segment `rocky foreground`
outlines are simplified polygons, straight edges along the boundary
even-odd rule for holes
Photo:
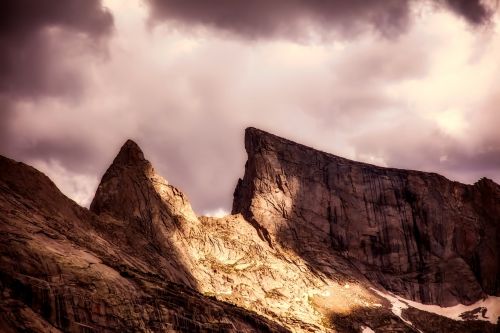
[[[186,196],[157,174],[134,141],[126,142],[103,177],[89,211],[63,195],[47,177],[30,166],[0,156],[0,332],[395,332],[497,332],[500,312],[500,186],[485,178],[473,185],[464,185],[435,174],[377,167],[326,154],[250,127],[245,134],[245,146],[248,153],[245,175],[236,188],[232,215],[223,218],[201,217],[194,213]]]

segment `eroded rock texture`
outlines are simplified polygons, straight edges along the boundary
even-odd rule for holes
[[[157,244],[157,239],[150,237],[150,230],[141,224],[134,225],[136,216],[140,220],[140,212],[136,211],[126,219],[120,220],[111,215],[98,216],[79,206],[64,196],[46,176],[24,164],[0,156],[0,293],[0,332],[233,332],[237,331],[250,332],[262,331],[273,332],[286,332],[284,328],[252,312],[201,294],[189,286],[193,285],[190,275],[182,267],[175,253],[164,254],[169,245]],[[120,161],[115,161],[114,167],[120,170],[127,169]],[[167,215],[162,221],[170,229],[171,216]],[[129,204],[124,198],[124,211]]]
[[[245,134],[245,145],[248,155],[244,178],[238,183],[234,196],[233,213],[241,213],[273,244],[279,244],[291,249],[308,261],[313,268],[326,273],[338,268],[338,253],[358,268],[372,282],[407,298],[426,303],[452,305],[458,303],[469,304],[487,295],[500,295],[500,186],[485,177],[472,186],[451,181],[438,174],[379,167],[352,161],[306,147],[250,127]]]
[[[355,181],[345,189],[339,186],[351,178],[345,166],[356,163],[332,157],[252,129],[247,132],[247,149],[250,155],[245,180],[239,183],[234,209],[243,213],[220,218],[196,216],[184,194],[158,175],[137,144],[127,140],[103,177],[89,210],[79,206],[63,195],[47,177],[26,165],[0,156],[0,332],[362,332],[366,327],[378,332],[433,332],[435,327],[463,332],[492,332],[496,331],[494,310],[479,306],[465,313],[468,321],[457,321],[426,313],[407,305],[396,308],[394,299],[383,286],[394,290],[415,291],[406,285],[428,288],[430,295],[455,286],[450,274],[472,272],[467,283],[479,284],[477,295],[484,295],[493,268],[479,258],[472,268],[465,255],[489,246],[496,229],[490,220],[474,220],[469,226],[483,230],[480,239],[472,238],[468,231],[456,231],[447,224],[442,228],[451,228],[452,234],[442,233],[442,248],[450,258],[459,258],[461,266],[450,260],[448,269],[440,256],[428,254],[419,248],[412,250],[411,260],[430,269],[440,268],[444,282],[433,289],[411,275],[388,269],[390,263],[397,262],[406,269],[416,269],[409,263],[403,266],[404,255],[394,250],[401,242],[377,231],[397,235],[397,226],[392,226],[395,208],[386,202],[395,199],[365,196]],[[499,188],[491,182],[484,181],[470,189],[470,200],[458,208],[472,216],[493,216]],[[403,209],[410,219],[415,203],[433,199],[445,206],[443,197],[420,198],[426,190],[421,187]],[[360,197],[369,209],[370,222],[363,221],[363,210],[353,210]],[[332,165],[320,171],[315,167],[331,158],[346,164],[341,167]],[[415,240],[415,229],[410,229],[407,236],[415,247],[426,236],[422,231]],[[414,213],[420,220],[411,223],[431,225],[432,220],[424,213]],[[383,186],[379,184],[374,193],[382,193]],[[359,245],[367,237],[373,242]],[[358,244],[351,238],[359,234]]]

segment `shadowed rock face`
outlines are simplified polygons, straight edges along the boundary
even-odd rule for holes
[[[147,242],[132,241],[128,244],[138,254],[152,250],[156,252],[164,259],[160,262],[155,259],[148,263],[160,267],[163,275],[173,282],[182,283],[196,289],[196,283],[186,262],[173,243],[172,235],[177,231],[183,231],[198,222],[196,217],[183,193],[174,187],[168,184],[166,180],[156,174],[150,162],[145,159],[142,151],[135,142],[128,140],[123,146],[111,165],[105,173],[99,185],[95,196],[90,206],[90,210],[98,215],[109,216],[124,223],[131,237],[137,234],[142,235]],[[144,251],[144,247],[152,249]]]
[[[287,332],[284,328],[255,313],[203,295],[194,289],[192,277],[181,264],[176,252],[165,253],[169,243],[157,246],[161,235],[152,236],[141,222],[154,224],[160,221],[153,213],[151,219],[143,220],[145,205],[157,205],[160,199],[149,198],[143,201],[141,195],[117,196],[122,202],[124,215],[102,213],[98,216],[65,197],[46,176],[31,167],[0,156],[0,294],[0,332],[241,332]],[[140,175],[143,170],[150,171],[148,161],[129,159],[143,156],[133,143],[127,143],[108,172],[100,189],[100,198],[104,197],[103,188],[111,190],[143,190],[146,196],[150,185],[145,181],[136,188],[130,187],[132,178],[121,175],[123,188],[113,188],[110,184],[119,173]],[[94,201],[93,208],[112,213],[118,201]],[[161,222],[170,228],[172,210],[165,209]]]
[[[288,332],[361,332],[368,326],[377,332],[433,332],[437,326],[441,331],[494,332],[497,328],[489,306],[496,298],[465,313],[466,321],[458,321],[423,312],[410,306],[394,309],[395,300],[384,287],[403,292],[417,291],[444,298],[446,289],[456,299],[475,299],[469,284],[478,284],[478,295],[484,294],[496,265],[482,260],[497,260],[496,253],[480,249],[495,249],[495,225],[489,217],[497,217],[498,186],[485,179],[473,187],[452,183],[437,175],[430,175],[432,186],[422,186],[422,173],[378,168],[345,160],[301,146],[250,128],[245,139],[249,156],[245,178],[237,186],[234,209],[243,213],[220,218],[196,216],[184,194],[157,174],[133,140],[126,142],[104,175],[89,210],[81,207],[63,195],[47,177],[31,167],[0,156],[0,332]],[[405,235],[412,246],[405,265],[395,220],[395,207],[407,213],[410,222],[429,229],[435,223],[424,210],[438,202],[447,216],[468,216],[472,222],[466,226],[482,232],[477,240],[459,219],[445,224],[437,250],[427,238],[438,237],[410,228]],[[410,189],[398,196],[383,188],[388,180],[375,180],[379,177],[393,178],[392,173],[402,174],[398,181]],[[426,272],[438,268],[443,276],[438,286],[429,287]],[[373,169],[367,185],[353,172],[357,168]],[[467,291],[456,293],[457,279],[466,279]],[[361,197],[366,205],[368,219],[357,205]],[[372,243],[361,245],[367,234],[375,237]],[[480,255],[471,265],[467,258],[478,251]],[[452,203],[447,202],[448,191],[458,198]],[[371,196],[364,192],[373,185]],[[404,269],[421,275],[404,274]],[[411,293],[417,300],[420,293]]]
[[[500,186],[485,177],[472,186],[451,181],[438,174],[379,167],[352,161],[309,148],[250,127],[245,134],[245,145],[248,155],[244,178],[240,179],[234,194],[233,213],[240,213],[255,225],[270,241],[292,249],[319,271],[327,271],[337,266],[335,256],[340,254],[355,265],[372,282],[407,298],[426,303],[452,305],[458,303],[469,304],[487,295],[500,295]],[[332,259],[324,258],[325,254],[330,254]]]

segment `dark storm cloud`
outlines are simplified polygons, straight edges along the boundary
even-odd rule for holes
[[[152,8],[152,17],[157,20],[165,19],[188,24],[199,24],[208,26],[249,38],[274,37],[282,37],[298,39],[307,38],[312,29],[324,36],[340,35],[344,37],[349,37],[367,30],[375,30],[387,36],[393,36],[405,31],[410,19],[410,10],[412,3],[419,2],[415,0],[353,0],[349,1],[341,0],[332,0],[328,1],[320,0],[256,0],[252,1],[238,0],[220,0],[208,1],[186,0],[148,0]],[[464,18],[471,24],[481,24],[487,21],[493,12],[479,0],[434,0],[433,3],[451,10]]]
[[[486,5],[483,1],[479,0],[447,0],[443,2],[454,12],[462,16],[469,22],[476,25],[483,24],[488,21],[493,13],[493,9]]]
[[[36,103],[45,98],[77,98],[84,89],[83,75],[86,71],[85,64],[77,61],[86,54],[92,56],[104,50],[106,38],[111,34],[113,27],[113,17],[102,5],[101,0],[0,0],[0,153],[23,159],[43,158],[47,159],[62,155],[67,160],[77,164],[78,159],[72,157],[85,156],[86,152],[71,144],[71,140],[51,140],[51,138],[39,138],[24,144],[22,150],[13,141],[16,115],[20,112],[19,105],[23,103]]]
[[[113,25],[112,15],[102,7],[100,0],[5,0],[0,2],[0,93],[16,96],[34,96],[46,94],[55,95],[64,94],[79,88],[77,69],[62,71],[57,67],[59,60],[57,51],[50,48],[54,44],[50,41],[51,29],[58,28],[63,31],[59,34],[74,33],[73,38],[86,37],[93,39],[98,39],[109,34]]]
[[[70,197],[84,204],[89,204],[100,178],[125,140],[129,138],[136,140],[159,173],[186,193],[198,214],[220,208],[230,209],[236,180],[242,176],[246,157],[243,145],[243,131],[246,126],[258,127],[319,149],[350,158],[392,166],[441,172],[451,178],[470,182],[486,175],[498,181],[500,174],[497,97],[477,105],[490,95],[487,88],[497,86],[500,40],[494,35],[480,37],[490,29],[471,29],[460,21],[476,24],[489,21],[489,14],[451,0],[427,0],[433,6],[420,8],[413,0],[381,1],[235,1],[151,1],[152,7],[143,7],[141,1],[108,1],[117,25],[113,28],[111,15],[96,1],[49,2],[60,10],[29,9],[29,13],[10,11],[15,20],[2,22],[1,47],[11,51],[0,54],[3,75],[0,79],[0,111],[10,116],[0,119],[0,153],[35,166],[47,174]],[[429,109],[437,113],[451,109],[464,114],[467,132],[452,131],[453,138],[440,128],[442,119],[426,119]],[[150,16],[170,23],[148,30],[147,20]],[[357,37],[332,43],[326,38],[336,35]],[[310,30],[321,39],[308,44]],[[69,4],[75,4],[85,15],[77,15]],[[380,38],[373,30],[383,35],[399,38]],[[185,26],[198,29],[194,35]],[[113,38],[106,38],[114,28]],[[242,38],[226,38],[232,34]]]
[[[318,0],[279,0],[269,1],[265,0],[245,1],[224,0],[206,1],[162,0],[149,0],[153,10],[153,17],[157,19],[165,18],[188,23],[198,23],[252,38],[282,36],[296,38],[307,37],[307,30],[311,28],[319,28],[326,30],[334,29],[345,35],[351,35],[370,28],[376,29],[385,34],[392,34],[404,28],[407,24],[409,8],[409,2],[405,0],[374,0],[370,1],[360,0],[345,1],[341,0],[324,1]]]

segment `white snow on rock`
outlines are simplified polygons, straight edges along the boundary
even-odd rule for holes
[[[408,305],[402,301],[397,297],[391,294],[381,292],[375,289],[371,288],[374,291],[380,296],[384,298],[389,301],[392,305],[392,312],[397,316],[404,322],[414,328],[416,327],[408,320],[402,317],[402,310],[408,308]]]
[[[413,301],[404,299],[398,296],[397,297],[398,299],[403,301],[409,305],[420,310],[437,314],[451,319],[463,321],[465,319],[460,316],[465,312],[471,311],[480,308],[485,308],[487,312],[483,315],[480,310],[474,318],[478,320],[488,321],[494,324],[496,324],[500,315],[500,297],[493,296],[489,296],[482,300],[470,305],[457,304],[457,305],[449,307],[442,307],[438,305],[431,305],[423,304]]]
[[[494,296],[489,296],[482,300],[470,305],[457,304],[457,305],[449,307],[442,307],[438,305],[430,305],[424,304],[403,298],[399,296],[387,293],[384,293],[372,288],[378,295],[388,300],[392,305],[392,312],[399,317],[405,322],[412,325],[408,320],[402,318],[402,310],[406,309],[410,306],[420,310],[432,313],[455,320],[465,321],[462,315],[466,312],[472,311],[481,308],[481,309],[474,314],[474,319],[486,321],[496,324],[500,316],[500,297]]]

